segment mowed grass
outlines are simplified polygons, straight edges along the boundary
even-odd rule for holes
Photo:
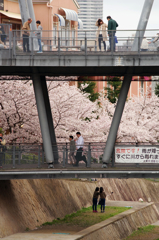
[[[159,240],[159,227],[157,226],[150,225],[148,226],[138,228],[138,230],[133,233],[128,237],[124,240]]]
[[[86,228],[95,224],[99,223],[103,221],[127,210],[131,208],[123,207],[112,207],[106,206],[105,211],[105,213],[101,213],[100,208],[100,206],[98,206],[98,213],[93,213],[92,208],[92,207],[87,208],[83,208],[75,213],[74,213],[67,215],[62,219],[57,218],[59,219],[54,220],[51,222],[47,222],[41,225],[43,225],[44,226],[57,224],[59,225],[66,224],[74,226],[78,226],[81,227]]]

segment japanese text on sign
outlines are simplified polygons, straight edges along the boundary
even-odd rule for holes
[[[116,147],[115,150],[115,162],[118,163],[159,163],[159,148],[155,147],[146,147],[142,146],[144,147]]]

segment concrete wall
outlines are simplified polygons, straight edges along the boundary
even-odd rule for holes
[[[151,203],[151,205],[145,207],[139,210],[133,210],[133,209],[126,212],[122,213],[103,222],[95,225],[94,226],[80,232],[78,232],[78,235],[84,235],[76,239],[87,240],[98,240],[96,239],[105,240],[120,240],[124,239],[139,228],[153,223],[158,220],[158,212],[155,205]]]
[[[139,179],[122,180],[118,179],[107,179],[99,180],[99,182],[90,182],[62,180],[53,180],[22,180],[0,181],[0,237],[8,236],[15,233],[24,231],[27,227],[33,229],[38,226],[47,221],[51,221],[54,219],[63,217],[84,207],[89,207],[92,203],[92,195],[96,186],[103,186],[107,194],[112,191],[115,193],[107,199],[111,200],[137,201],[141,196],[146,202],[150,196],[153,202],[159,202],[159,183],[155,183],[150,181]]]

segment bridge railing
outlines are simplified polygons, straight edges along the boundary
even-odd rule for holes
[[[155,168],[159,168],[159,143],[138,143],[117,143],[115,144],[113,153],[109,163],[108,162],[108,167],[114,167],[117,169],[142,168],[151,169]],[[11,145],[7,144],[6,146],[0,146],[0,166],[2,165],[4,169],[10,169],[14,168],[19,169],[25,169],[44,168],[44,170],[48,166],[46,162],[44,150],[42,145],[30,144],[15,144]],[[99,170],[102,168],[103,162],[103,154],[105,146],[105,143],[85,143],[81,151],[81,155],[78,159],[80,160],[76,168],[83,169],[89,168]],[[53,150],[56,160],[54,165],[55,169],[64,169],[62,168],[71,169],[75,169],[71,162],[70,155],[72,153],[72,149],[70,152],[70,143],[58,143],[57,145],[53,145]],[[75,165],[77,164],[76,157],[74,157],[73,161]],[[73,155],[76,156],[77,152],[76,148]],[[86,165],[84,160],[85,158],[87,162],[87,167]]]
[[[66,52],[82,52],[86,54],[93,52],[100,53],[99,44],[99,39],[97,31],[71,30],[63,29],[61,30],[57,30],[49,31],[43,30],[40,37],[42,46],[42,51],[48,53],[54,53],[63,54]],[[28,37],[24,36],[24,31],[17,31],[13,31],[9,32],[5,43],[7,48],[13,48],[13,56],[16,56],[18,54],[27,54],[34,55],[38,52],[39,48],[38,43],[39,36],[36,31],[30,31]],[[115,53],[128,52],[132,51],[132,47],[135,37],[136,30],[117,30],[115,34],[116,38],[111,38],[111,44],[113,45],[115,41]],[[152,30],[147,30],[145,33],[144,40],[141,39],[142,31],[139,31],[139,37],[137,37],[138,45],[138,49],[137,54],[146,54],[142,52],[159,52],[159,43],[158,36],[159,30],[154,29]],[[107,51],[112,53],[110,54],[114,54],[114,49],[110,49],[110,45],[108,33],[109,32],[100,32],[103,36],[107,33],[106,45],[106,49],[104,49],[104,45],[102,40],[106,39],[101,38],[101,51],[103,52]],[[29,53],[24,53],[23,45],[25,40],[28,41],[29,39]]]

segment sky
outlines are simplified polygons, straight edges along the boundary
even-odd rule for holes
[[[120,31],[121,30],[126,29],[137,29],[137,27],[140,17],[143,7],[145,0],[103,0],[104,4],[104,19],[103,17],[104,22],[107,22],[106,17],[107,16],[109,15],[118,22]],[[153,8],[152,9],[151,14],[147,28],[148,29],[159,29],[159,0],[154,0]]]

